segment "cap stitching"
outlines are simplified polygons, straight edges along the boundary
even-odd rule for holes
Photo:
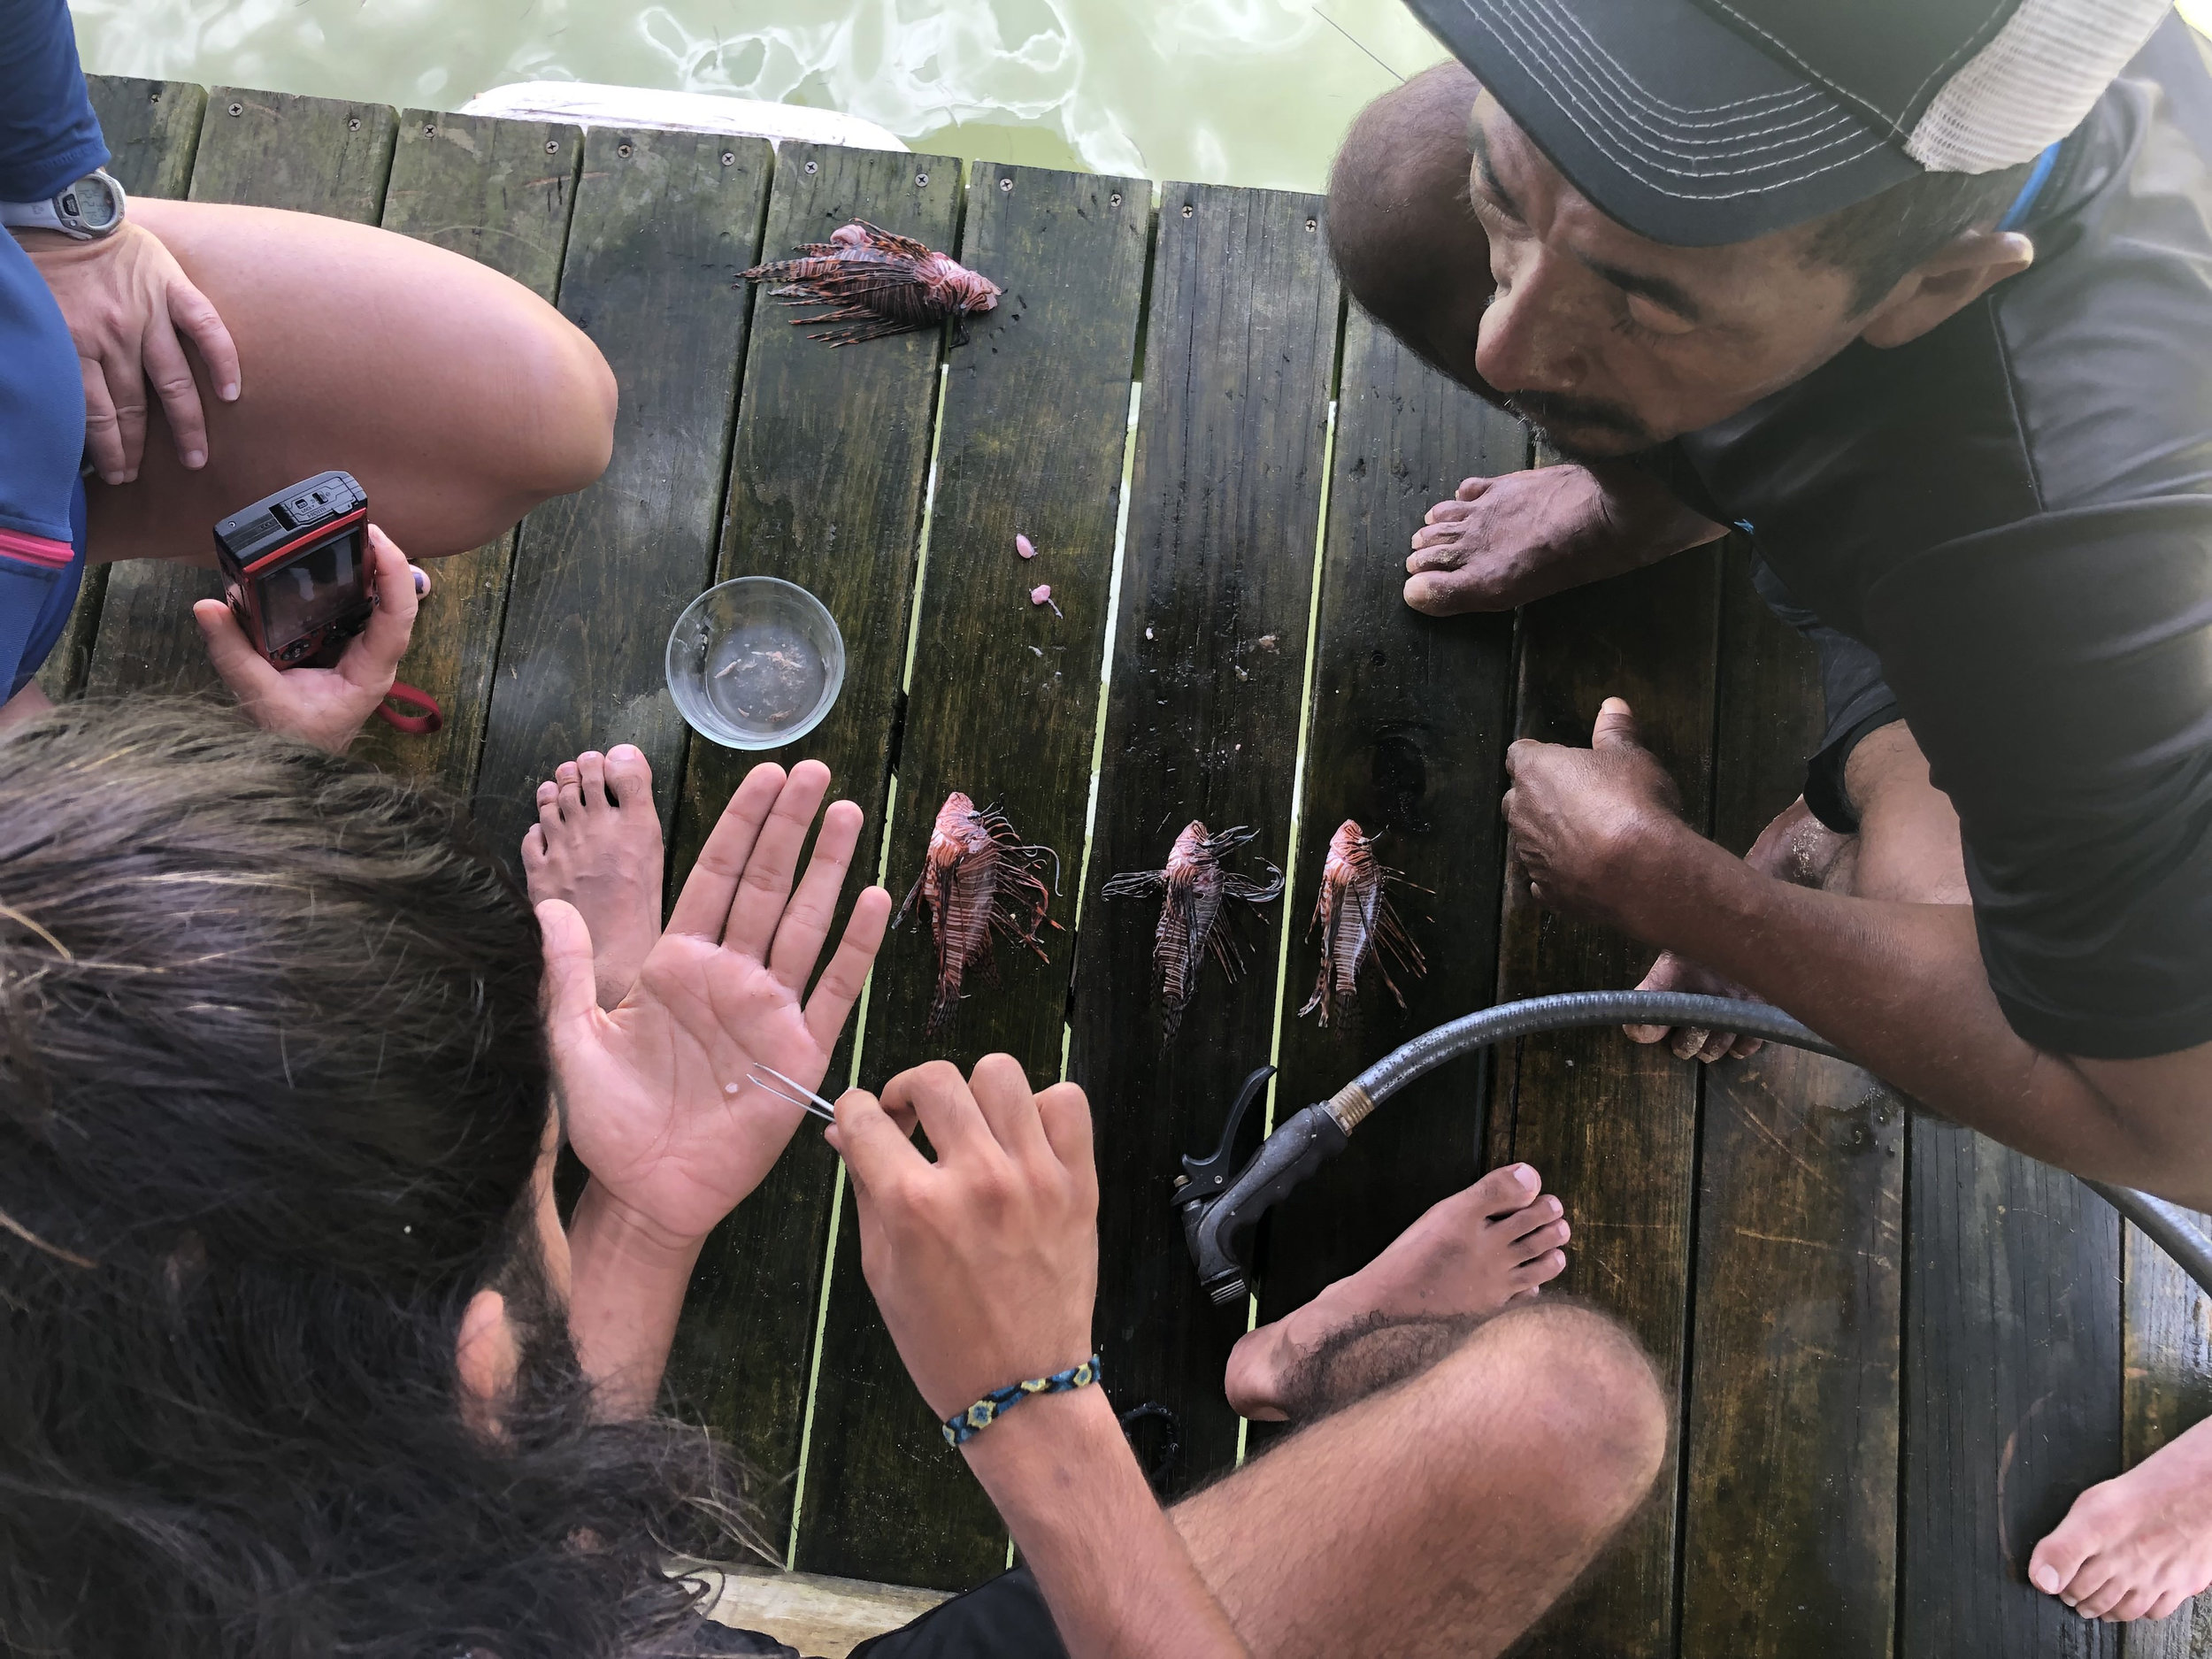
[[[1685,125],[1717,125],[1721,122],[1692,122],[1686,118],[1692,114],[1704,114],[1782,100],[1784,108],[1815,96],[1814,88],[1804,87],[1779,92],[1761,94],[1709,105],[1693,106],[1675,104],[1639,86],[1639,90],[1654,108],[1683,113]],[[1523,6],[1517,9],[1517,15],[1531,21],[1544,16],[1540,8]],[[1461,0],[1463,6],[1471,13],[1476,12],[1478,0]],[[1619,63],[1609,54],[1605,54],[1609,62]],[[1593,41],[1592,50],[1601,51]]]
[[[1878,111],[1893,138],[1902,139],[1906,131],[1902,111],[1894,116],[1881,111],[1880,104],[1870,96],[1858,94],[1810,66],[1784,42],[1724,0],[1704,0],[1726,13],[1773,46],[1798,69],[1824,87],[1859,105]],[[1983,33],[2012,0],[1996,0],[1990,12],[1959,47],[1917,84],[1906,101],[1908,108],[1918,99],[1921,91],[1960,58],[1977,48]]]

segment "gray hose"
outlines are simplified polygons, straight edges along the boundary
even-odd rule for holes
[[[1375,1107],[1434,1067],[1472,1050],[1540,1032],[1627,1024],[1697,1027],[1754,1036],[1846,1061],[1848,1056],[1778,1009],[1767,1004],[1696,994],[1641,991],[1572,992],[1514,1002],[1469,1014],[1410,1040],[1366,1069],[1327,1103],[1331,1113],[1348,1134]],[[2212,1245],[2186,1210],[2148,1194],[2085,1179],[2085,1183],[2161,1247],[2201,1288],[2212,1294]]]

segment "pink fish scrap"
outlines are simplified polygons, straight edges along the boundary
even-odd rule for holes
[[[1018,557],[1025,560],[1033,559],[1036,556],[1036,550],[1031,541],[1025,534],[1018,533],[1014,541]]]
[[[1064,614],[1052,598],[1052,590],[1049,584],[1037,586],[1030,591],[1029,599],[1033,606],[1048,605],[1054,611],[1056,616],[1064,618]]]

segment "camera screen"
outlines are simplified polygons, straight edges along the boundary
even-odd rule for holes
[[[267,648],[274,650],[329,623],[360,603],[365,585],[363,569],[362,532],[357,528],[316,548],[287,566],[259,579],[260,607]]]

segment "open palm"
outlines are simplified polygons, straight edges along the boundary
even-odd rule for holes
[[[799,852],[830,781],[826,767],[808,760],[790,772],[766,763],[750,772],[721,815],[629,995],[611,1012],[596,1006],[588,932],[574,909],[557,900],[539,906],[547,946],[549,1039],[571,1143],[604,1194],[675,1240],[702,1237],[762,1181],[805,1114],[747,1079],[751,1068],[764,1064],[816,1089],[883,938],[891,902],[880,887],[864,891],[811,998],[805,988],[827,936],[862,825],[860,810],[846,801],[831,805],[803,878],[793,887]]]

